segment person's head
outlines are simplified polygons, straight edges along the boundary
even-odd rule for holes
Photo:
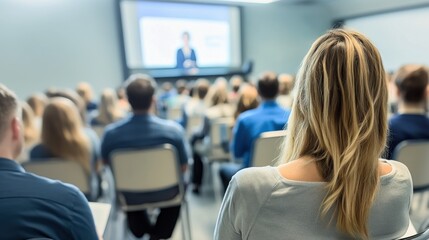
[[[243,77],[239,75],[235,75],[231,77],[230,82],[231,88],[233,92],[237,93],[239,91],[241,84],[242,86],[243,81]]]
[[[48,93],[49,98],[53,98],[60,97],[65,98],[71,101],[77,108],[81,117],[82,121],[85,123],[86,119],[86,115],[87,113],[85,101],[74,91],[70,89],[62,89],[60,90],[50,90],[49,95]]]
[[[151,76],[144,74],[134,74],[129,77],[125,84],[125,87],[128,100],[134,112],[148,112],[153,104],[155,100],[154,101],[154,96],[157,85],[155,81]]]
[[[19,155],[22,149],[23,145],[23,133],[20,114],[20,108],[17,99],[16,95],[4,85],[0,84],[0,156],[2,157],[14,159]]]
[[[187,46],[185,47],[189,46],[190,39],[190,35],[189,32],[186,31],[182,33],[182,39],[184,46]]]
[[[216,89],[215,89],[213,94],[211,97],[211,104],[209,105],[213,106],[217,105],[224,104],[228,103],[228,93],[226,89],[222,88],[218,88]]]
[[[240,92],[240,96],[237,105],[236,111],[234,115],[235,119],[236,118],[242,113],[248,110],[256,108],[259,104],[258,95],[257,89],[252,85],[250,84],[246,84],[241,87]]]
[[[178,94],[183,95],[181,94],[185,95],[188,94],[187,91],[187,84],[186,80],[180,79],[176,81],[175,86],[177,90]]]
[[[257,86],[258,92],[262,99],[267,100],[272,100],[276,98],[279,90],[279,84],[276,73],[271,72],[266,72],[260,76],[257,82]]]
[[[165,82],[163,83],[162,83],[161,87],[164,92],[171,92],[169,91],[173,90],[173,85],[169,82]]]
[[[84,100],[85,104],[89,103],[92,99],[93,97],[93,93],[92,88],[90,84],[86,82],[82,82],[78,84],[76,88],[76,91],[83,100]]]
[[[120,100],[126,100],[127,96],[126,98],[126,92],[124,87],[122,86],[118,87],[116,90],[117,98]]]
[[[25,102],[21,102],[20,104],[22,111],[22,115],[23,131],[25,143],[27,146],[32,144],[33,143],[38,140],[39,135],[39,131],[36,126],[35,119],[35,115],[31,107]]]
[[[35,115],[35,116],[40,118],[43,116],[43,112],[46,105],[48,101],[48,98],[43,94],[32,94],[27,100],[28,105],[31,107]]]
[[[288,95],[292,91],[294,83],[294,78],[292,75],[288,74],[281,74],[278,76],[279,84],[279,94],[284,95]]]
[[[206,79],[198,79],[195,84],[196,93],[195,91],[194,94],[196,94],[199,99],[203,100],[206,96],[208,92],[210,85],[209,81]]]
[[[322,203],[321,210],[322,216],[326,217],[331,209],[335,212],[337,226],[339,230],[359,239],[368,239],[368,233],[367,222],[372,203],[377,192],[379,180],[378,163],[386,142],[387,134],[387,94],[386,77],[381,58],[377,49],[366,37],[359,33],[350,30],[336,29],[329,31],[315,41],[304,59],[297,77],[296,96],[287,127],[288,132],[281,158],[286,161],[291,161],[298,158],[307,157],[314,160],[320,174],[326,182],[327,193]]]
[[[113,122],[117,120],[121,117],[121,111],[119,107],[117,95],[113,89],[108,88],[103,90],[101,95],[99,104],[98,109],[98,114],[97,119],[100,123],[104,124],[108,124]]]
[[[427,96],[428,74],[427,70],[424,66],[420,65],[415,65],[409,64],[401,67],[394,76],[394,82],[397,89],[397,93],[398,97],[404,104],[414,105],[425,104]]]
[[[42,144],[52,152],[55,157],[61,158],[67,160],[77,161],[89,171],[90,161],[89,141],[83,130],[82,120],[75,104],[68,99],[61,97],[56,97],[51,99],[49,104],[46,106],[43,117],[41,138]]]

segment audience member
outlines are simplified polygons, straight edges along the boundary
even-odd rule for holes
[[[120,121],[107,126],[101,147],[103,160],[108,164],[110,163],[110,154],[116,150],[126,148],[144,148],[169,143],[176,147],[180,163],[182,167],[182,172],[186,170],[190,156],[190,148],[183,129],[181,126],[173,121],[160,119],[152,114],[156,105],[155,98],[156,82],[148,75],[137,74],[130,77],[126,83],[126,91],[128,99],[133,111],[132,115]],[[160,213],[157,218],[155,225],[151,224],[145,211],[137,211],[127,212],[127,220],[129,228],[136,237],[142,237],[146,232],[150,235],[151,239],[170,238],[176,224],[180,210],[180,206],[175,207],[161,208]]]
[[[391,117],[389,121],[389,134],[386,155],[386,159],[395,159],[394,151],[398,144],[405,140],[429,140],[429,119],[426,115],[426,110],[428,86],[428,74],[427,69],[420,65],[406,65],[401,67],[395,75],[393,80],[396,86],[398,103],[398,114]]]
[[[115,91],[111,89],[104,89],[101,95],[100,102],[99,102],[97,114],[95,116],[91,121],[91,125],[95,125],[104,126],[117,121],[124,117],[125,113],[119,106],[119,103]]]
[[[235,75],[231,77],[230,82],[229,80],[231,90],[228,96],[228,99],[229,103],[235,104],[238,102],[240,95],[239,90],[240,92],[240,87],[242,86],[243,82],[243,77],[239,75]]]
[[[293,100],[292,91],[294,83],[294,78],[292,75],[286,74],[281,74],[278,76],[279,82],[279,94],[277,98],[277,100],[278,104],[284,108],[290,109],[292,105]]]
[[[182,119],[179,123],[185,128],[187,128],[188,119],[192,117],[199,117],[203,118],[205,114],[205,109],[206,111],[207,107],[205,100],[204,100],[206,97],[210,87],[210,82],[206,79],[198,79],[195,84],[193,92],[193,96],[184,107],[183,110]]]
[[[193,158],[194,162],[192,170],[192,174],[193,192],[197,194],[200,192],[200,187],[202,183],[203,175],[203,165],[201,153],[197,152],[195,148],[195,145],[197,142],[202,140],[210,135],[211,126],[216,119],[225,118],[233,118],[234,110],[233,106],[228,103],[228,94],[227,89],[223,88],[217,88],[212,96],[210,107],[206,109],[205,115],[202,127],[201,126],[200,130],[194,133],[191,139],[191,143],[193,148]],[[208,146],[209,148],[211,143],[208,140],[201,144],[203,144]]]
[[[48,101],[48,99],[46,96],[46,95],[39,93],[41,94],[34,94],[29,97],[26,102],[28,103],[28,104],[32,109],[34,113],[35,117],[35,121],[36,127],[40,128],[42,124],[42,122],[41,120],[43,115],[44,109]]]
[[[91,143],[89,138],[85,132],[82,123],[79,113],[75,105],[69,99],[59,97],[51,99],[50,103],[46,106],[43,118],[41,137],[41,143],[35,146],[30,153],[30,161],[45,161],[53,158],[62,160],[75,161],[82,165],[87,172],[93,182],[93,188],[91,194],[88,198],[93,200],[97,196],[96,171],[98,156],[96,146]]]
[[[165,119],[167,118],[168,110],[172,105],[172,102],[177,94],[176,90],[174,89],[172,84],[169,82],[164,82],[161,87],[161,92],[158,97],[157,105],[158,105],[157,111],[157,115]]]
[[[23,168],[13,160],[20,154],[23,144],[23,132],[20,121],[20,111],[15,94],[4,86],[0,84],[0,193],[0,206],[2,210],[0,217],[1,239],[98,239],[93,218],[87,202],[81,192],[73,186],[25,172]]]
[[[119,106],[122,110],[124,112],[128,113],[130,111],[130,107],[127,99],[124,87],[121,84],[116,90]]]
[[[250,84],[246,84],[242,86],[240,90],[240,94],[235,113],[234,114],[234,118],[237,119],[240,114],[248,110],[255,109],[259,104],[258,93],[256,87]]]
[[[274,73],[265,73],[258,81],[257,86],[259,95],[262,99],[261,105],[255,109],[246,111],[238,117],[233,130],[233,137],[231,143],[231,150],[235,158],[242,159],[242,163],[238,164],[234,163],[221,166],[220,171],[221,178],[225,191],[233,175],[241,169],[249,167],[252,165],[251,160],[252,156],[251,155],[254,142],[258,138],[261,133],[270,131],[283,130],[291,112],[280,107],[275,100],[277,96],[279,88],[279,83],[277,77]]]
[[[406,233],[409,222],[409,210],[412,194],[412,185],[410,173],[404,165],[396,161],[379,160],[386,141],[387,125],[387,91],[384,71],[380,55],[377,50],[367,38],[356,32],[340,29],[335,29],[320,37],[313,45],[304,60],[298,75],[297,97],[293,107],[284,146],[280,160],[282,164],[277,167],[266,167],[246,169],[235,175],[229,186],[223,202],[215,229],[215,239],[284,239],[286,235],[288,239],[398,239]]]
[[[86,82],[82,82],[78,84],[76,88],[76,91],[79,95],[84,101],[86,107],[86,111],[89,113],[92,111],[97,109],[97,104],[94,100],[93,102],[93,93],[92,88],[90,84]]]
[[[20,106],[21,106],[22,119],[23,127],[24,143],[23,150],[17,159],[19,162],[26,161],[28,160],[29,156],[29,152],[34,145],[39,141],[39,129],[41,129],[36,126],[35,117],[32,108],[25,102],[21,102]]]
[[[172,98],[172,101],[169,107],[172,108],[182,109],[189,100],[190,99],[189,94],[189,90],[188,92],[186,80],[178,80],[175,85],[176,85],[177,94],[176,96]]]

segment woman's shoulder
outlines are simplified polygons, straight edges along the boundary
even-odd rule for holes
[[[256,188],[258,190],[262,189],[271,190],[276,186],[279,181],[278,177],[276,175],[276,167],[267,166],[265,167],[252,167],[243,169],[234,175],[233,179],[236,183],[241,192],[247,193],[248,192],[254,192]]]
[[[397,180],[407,180],[411,181],[411,175],[406,165],[398,161],[392,160],[387,160],[383,159],[380,161],[391,166],[392,169],[391,172],[386,174],[382,175],[382,180],[384,179],[388,180],[392,179]]]

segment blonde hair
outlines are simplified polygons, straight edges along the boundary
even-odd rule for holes
[[[21,107],[22,111],[21,112],[22,116],[22,120],[24,128],[24,140],[26,145],[28,146],[38,141],[39,137],[39,130],[36,126],[35,121],[35,115],[31,107],[25,102],[21,102]]]
[[[86,104],[92,100],[93,94],[92,88],[90,84],[86,82],[81,82],[77,85],[76,90],[76,91],[79,95],[84,101]]]
[[[326,217],[331,209],[336,217],[337,229],[351,236],[364,239],[369,239],[367,222],[370,210],[378,189],[379,183],[378,160],[385,146],[387,134],[387,94],[386,77],[381,58],[377,49],[366,37],[359,33],[348,30],[336,29],[328,32],[315,41],[304,59],[297,77],[296,95],[288,125],[288,134],[285,140],[282,159],[286,161],[291,161],[300,157],[309,156],[316,161],[317,168],[326,182],[327,193],[323,200],[321,207],[321,216]]]
[[[237,119],[240,114],[248,110],[258,107],[259,103],[258,94],[257,90],[255,86],[248,84],[246,84],[241,87],[240,92],[240,96],[237,105],[236,110],[234,114],[234,118]]]
[[[116,121],[123,117],[123,113],[120,108],[117,96],[114,90],[112,89],[107,89],[103,90],[98,108],[98,114],[96,118],[96,120],[102,124],[102,125],[106,125]]]
[[[90,152],[90,142],[83,130],[83,124],[77,108],[70,100],[60,97],[52,99],[50,103],[46,106],[43,117],[42,132],[42,143],[55,157],[78,162],[89,172],[90,168],[91,155]]]

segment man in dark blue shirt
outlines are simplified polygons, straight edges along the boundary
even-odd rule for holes
[[[389,134],[386,153],[385,156],[388,159],[395,159],[394,151],[400,142],[407,140],[429,140],[429,119],[426,115],[427,87],[428,81],[428,73],[424,67],[419,65],[406,65],[401,67],[395,75],[394,80],[398,96],[398,114],[392,117],[389,121]]]
[[[261,133],[271,131],[283,130],[291,112],[282,108],[277,104],[275,100],[278,94],[279,84],[277,77],[274,73],[265,73],[258,81],[257,87],[259,95],[262,99],[262,103],[258,108],[246,111],[240,114],[233,129],[233,137],[231,143],[231,151],[235,158],[243,160],[242,164],[229,164],[221,167],[220,172],[221,178],[225,191],[233,175],[241,169],[252,166],[251,160],[252,156],[251,155],[254,143]]]
[[[0,84],[0,207],[1,211],[0,218],[0,239],[23,239],[38,238],[61,239],[98,239],[93,218],[87,202],[84,196],[76,187],[56,181],[26,173],[22,167],[13,160],[21,153],[23,142],[23,132],[16,96],[4,86]]]
[[[128,99],[133,111],[132,115],[118,122],[107,126],[103,137],[101,149],[103,159],[108,165],[110,162],[110,155],[114,150],[128,148],[141,148],[155,146],[167,143],[173,145],[177,150],[182,171],[186,171],[188,160],[190,157],[190,148],[183,128],[176,122],[169,120],[160,119],[152,114],[155,105],[155,100],[154,96],[156,85],[154,79],[147,75],[138,74],[130,77],[126,84],[126,91]],[[170,238],[172,234],[178,218],[180,210],[180,206],[176,207],[162,208],[154,226],[150,223],[145,211],[139,211],[127,212],[128,225],[131,231],[135,236],[141,238],[146,232],[151,236],[151,240],[159,239]]]

